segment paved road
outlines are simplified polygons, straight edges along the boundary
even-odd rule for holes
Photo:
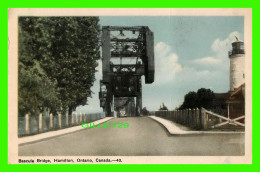
[[[212,134],[192,135],[170,136],[162,125],[147,117],[131,117],[127,118],[116,118],[109,121],[106,123],[129,123],[129,128],[89,128],[65,135],[59,136],[34,143],[19,146],[19,156],[73,156],[75,155],[82,156],[90,155],[95,156],[120,156],[155,156],[194,155],[200,156],[201,155],[205,156],[216,155],[244,155],[244,141],[245,139],[244,134],[239,133],[231,134]]]

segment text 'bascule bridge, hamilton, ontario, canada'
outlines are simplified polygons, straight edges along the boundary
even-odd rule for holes
[[[144,74],[146,84],[150,84],[154,82],[154,38],[153,34],[147,26],[136,26],[132,27],[114,26],[103,26],[102,29],[102,73],[103,77],[100,83],[100,90],[99,94],[100,104],[107,116],[113,116],[113,111],[117,111],[117,116],[139,116],[142,109],[142,82],[141,78]]]

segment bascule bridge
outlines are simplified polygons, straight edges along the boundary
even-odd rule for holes
[[[142,83],[141,78],[144,74],[146,84],[150,84],[154,82],[154,38],[153,34],[147,26],[124,27],[120,26],[102,26],[102,71],[103,77],[100,83],[100,90],[99,94],[100,104],[107,116],[113,116],[112,112],[115,111],[119,114],[120,110],[125,109],[126,113],[126,116],[139,116],[142,108]],[[134,108],[135,113],[130,110]]]

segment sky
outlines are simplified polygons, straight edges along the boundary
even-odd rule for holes
[[[236,35],[240,40],[244,41],[244,18],[239,16],[229,16],[223,17],[207,16],[196,16],[192,17],[184,16],[100,16],[100,26],[148,26],[154,34],[155,71],[155,81],[151,84],[145,84],[144,77],[142,77],[143,99],[143,106],[152,111],[157,110],[163,102],[170,110],[174,109],[182,104],[185,95],[190,91],[196,91],[200,88],[208,88],[217,93],[225,92],[229,91],[229,62],[228,53],[231,49],[231,44],[235,39]],[[96,81],[91,89],[94,93],[91,98],[88,98],[88,105],[77,107],[76,111],[84,113],[102,112],[103,110],[100,108],[98,96],[99,88],[99,81],[102,77],[101,64],[100,60],[96,75]]]

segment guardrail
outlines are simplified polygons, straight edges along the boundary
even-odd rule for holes
[[[42,114],[41,112],[41,114],[34,116],[28,114],[24,115],[26,116],[18,117],[18,137],[19,137],[41,133],[70,127],[74,126],[79,125],[82,123],[87,123],[92,122],[105,117],[105,113],[95,113],[91,114],[81,113],[72,113],[71,115],[67,114],[62,115],[60,114],[56,115],[50,114]]]

